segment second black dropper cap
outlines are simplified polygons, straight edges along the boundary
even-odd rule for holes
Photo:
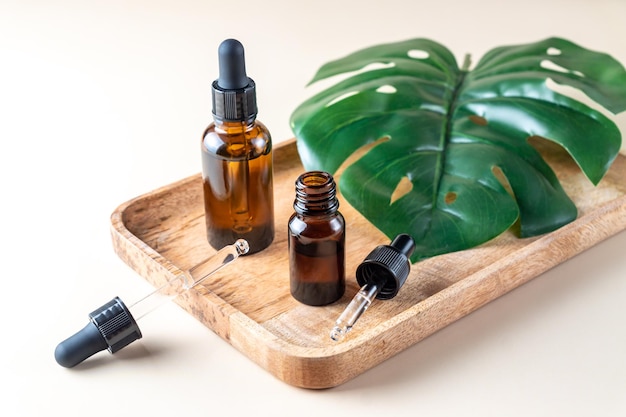
[[[410,258],[415,248],[415,243],[412,237],[407,234],[398,234],[389,245],[380,245],[373,250],[357,268],[356,273],[356,279],[360,286],[367,284],[374,284],[382,287],[375,298],[385,300],[395,297],[400,289],[404,284],[410,271]]]
[[[212,97],[214,118],[224,121],[246,121],[253,120],[257,113],[255,82],[247,76],[246,72],[244,50],[243,46],[237,39],[226,39],[218,47],[219,71],[219,78],[212,83]]]
[[[96,353],[106,349],[113,354],[143,336],[131,313],[119,297],[115,298],[89,314],[89,323],[81,330],[59,344],[55,350],[55,359],[59,365],[70,368],[75,366]]]

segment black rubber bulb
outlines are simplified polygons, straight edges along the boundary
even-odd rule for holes
[[[246,73],[244,51],[243,45],[237,39],[225,39],[220,45],[218,49],[219,67],[219,77],[217,81],[217,85],[224,90],[236,90],[245,88],[250,83]]]
[[[74,367],[96,353],[108,348],[108,344],[96,326],[93,322],[89,322],[84,328],[72,336],[60,343],[56,348],[54,353],[55,359],[59,365],[68,368]]]

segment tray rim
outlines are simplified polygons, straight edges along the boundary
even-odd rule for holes
[[[222,316],[226,325],[215,327],[207,326],[230,344],[276,377],[293,386],[316,389],[333,387],[342,384],[472,312],[552,268],[626,228],[626,194],[594,208],[591,212],[550,233],[539,236],[515,251],[527,253],[526,258],[537,257],[532,268],[527,265],[518,271],[514,260],[505,258],[484,267],[412,306],[399,314],[333,347],[302,347],[282,339],[215,294],[199,294],[192,290],[174,300],[197,319],[187,307],[185,298],[192,298],[209,308],[212,314]],[[111,236],[116,254],[135,271],[153,285],[161,279],[168,280],[184,272],[171,261],[127,229],[123,219],[124,211],[137,202],[146,199],[157,199],[168,191],[200,180],[201,174],[197,173],[133,198],[119,205],[111,215]],[[592,239],[577,240],[579,244],[562,247],[567,237],[586,230]],[[401,334],[410,329],[412,337],[396,340],[392,349],[386,339],[390,333]],[[438,326],[422,328],[415,337],[415,328],[425,324],[427,318],[435,315],[440,318]],[[295,138],[274,146],[275,151],[296,146]],[[347,366],[350,355],[359,355],[362,359],[360,367]],[[147,264],[133,263],[131,253],[149,260]],[[455,299],[461,307],[451,312],[447,300]],[[470,293],[474,299],[470,304],[463,298]],[[553,251],[558,251],[560,256],[549,257]],[[508,283],[503,285],[503,276]]]

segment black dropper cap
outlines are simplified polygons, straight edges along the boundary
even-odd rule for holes
[[[130,312],[120,298],[116,298],[89,314],[90,322],[81,330],[58,345],[55,350],[55,359],[59,365],[69,368],[74,367],[97,352],[108,349],[110,353],[114,353],[138,339],[142,337],[140,330]]]
[[[387,300],[396,296],[399,290],[405,282],[410,271],[410,263],[409,259],[415,248],[415,243],[412,237],[407,234],[399,234],[394,239],[390,245],[382,245],[375,248],[356,269],[356,277],[357,281],[361,287],[366,284],[374,284],[382,287],[376,297],[378,299]]]
[[[243,45],[236,39],[226,39],[218,47],[219,71],[219,78],[213,82],[212,88],[213,113],[215,118],[224,121],[249,121],[256,118],[257,110],[255,84],[253,80],[246,75],[244,50]]]

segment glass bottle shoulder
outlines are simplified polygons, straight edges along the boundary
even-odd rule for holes
[[[202,138],[202,151],[227,159],[254,159],[266,155],[270,155],[272,150],[272,145],[271,136],[267,128],[260,121],[258,121],[248,124],[244,122],[234,122],[222,123],[214,122],[209,125],[205,131]]]
[[[304,216],[297,213],[293,213],[290,218],[288,223],[290,234],[313,237],[336,236],[344,233],[345,227],[345,220],[341,213],[338,211],[333,214],[329,214],[320,216]]]

